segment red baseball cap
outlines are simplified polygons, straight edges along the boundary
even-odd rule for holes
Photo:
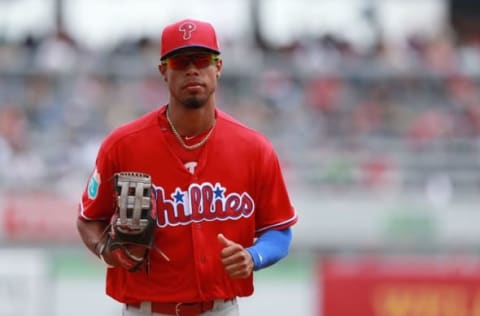
[[[164,59],[176,51],[182,49],[195,47],[204,48],[218,54],[220,54],[218,42],[215,30],[211,23],[190,19],[185,19],[166,26],[162,32],[161,41],[161,59]]]

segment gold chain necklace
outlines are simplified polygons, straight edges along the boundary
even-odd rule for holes
[[[167,107],[166,116],[167,120],[174,134],[182,146],[183,147],[188,150],[193,150],[198,148],[204,145],[210,137],[213,131],[216,124],[216,120],[214,120],[213,125],[207,135],[198,143],[191,145],[187,145],[184,141],[180,134],[179,134],[170,118],[168,109]]]

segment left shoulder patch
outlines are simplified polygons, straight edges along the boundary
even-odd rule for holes
[[[101,182],[100,174],[98,173],[97,169],[95,169],[89,181],[88,187],[87,190],[89,199],[93,200],[94,199],[98,196],[99,189]]]

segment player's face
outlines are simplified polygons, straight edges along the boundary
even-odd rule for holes
[[[204,50],[192,49],[188,49],[165,60],[159,65],[159,69],[169,87],[171,98],[177,102],[188,108],[199,108],[203,106],[212,99],[217,85],[217,81],[222,67],[222,60],[216,55]]]

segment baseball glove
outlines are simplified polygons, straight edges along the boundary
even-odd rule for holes
[[[156,209],[156,203],[152,203],[152,185],[150,175],[133,172],[123,172],[114,174],[114,182],[117,204],[115,213],[111,220],[106,241],[100,255],[106,249],[112,253],[124,268],[131,272],[133,272],[143,269],[149,272],[149,257],[153,244],[154,239],[157,214]]]

